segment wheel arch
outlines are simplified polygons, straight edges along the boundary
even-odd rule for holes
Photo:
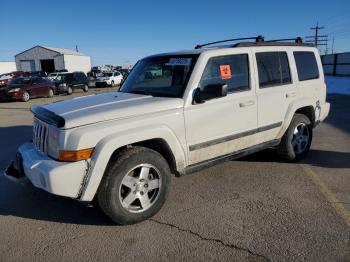
[[[180,143],[174,134],[168,130],[164,133],[164,128],[160,127],[151,131],[154,135],[153,137],[143,138],[136,135],[132,136],[131,131],[120,134],[113,135],[113,140],[109,136],[102,139],[95,149],[96,154],[94,153],[90,163],[90,167],[87,173],[85,181],[82,186],[82,191],[79,199],[83,201],[91,201],[95,195],[110,160],[117,156],[121,151],[134,146],[139,146],[151,149],[161,154],[165,159],[168,162],[171,172],[175,174],[184,168],[186,159],[185,154]],[[138,137],[141,139],[133,141],[129,139],[134,137]],[[161,132],[163,136],[159,135]]]
[[[313,126],[315,125],[315,108],[316,104],[314,100],[314,99],[309,98],[305,98],[303,99],[297,100],[290,104],[284,119],[282,127],[278,135],[278,138],[281,138],[288,128],[292,120],[293,116],[297,113],[306,115],[310,120]]]

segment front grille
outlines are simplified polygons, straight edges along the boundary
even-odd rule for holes
[[[34,117],[33,130],[33,142],[37,149],[42,152],[46,153],[47,151],[47,146],[48,132],[48,128],[45,123],[35,118]]]

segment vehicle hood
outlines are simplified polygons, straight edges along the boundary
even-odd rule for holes
[[[45,105],[39,106],[46,111],[49,111],[64,119],[64,127],[65,129],[116,119],[121,119],[174,109],[183,107],[183,100],[179,98],[173,98],[155,97],[143,95],[118,92],[110,92],[108,93],[98,94],[75,98]],[[33,112],[36,111],[32,109]]]

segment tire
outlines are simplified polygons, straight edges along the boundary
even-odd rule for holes
[[[171,173],[167,162],[158,152],[142,147],[134,147],[120,152],[116,158],[111,159],[100,185],[97,195],[98,202],[101,209],[117,224],[133,224],[147,219],[151,217],[159,211],[163,205],[169,193],[171,181]]]
[[[295,114],[287,130],[283,136],[280,143],[277,148],[277,152],[280,157],[285,160],[290,162],[294,162],[302,159],[306,156],[309,151],[312,141],[313,131],[310,119],[306,116],[302,114]]]
[[[71,95],[73,92],[72,88],[70,87],[68,87],[67,90],[67,95]]]
[[[112,79],[111,83],[111,87],[114,87],[115,85],[114,81]]]
[[[28,92],[26,90],[22,95],[21,101],[22,100],[24,102],[28,102],[30,100],[30,96]]]
[[[84,85],[83,90],[84,92],[88,92],[88,86],[86,85]]]
[[[50,87],[48,97],[51,98],[54,96],[54,92]]]

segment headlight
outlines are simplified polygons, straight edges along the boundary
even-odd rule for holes
[[[15,89],[11,89],[7,92],[10,93],[15,92],[19,92],[20,90],[20,88],[13,88]]]
[[[59,150],[59,130],[55,128],[51,127],[49,128],[48,137],[48,155],[52,156],[50,157],[58,158]]]
[[[66,87],[66,83],[62,83],[58,85],[60,86],[58,87]]]

